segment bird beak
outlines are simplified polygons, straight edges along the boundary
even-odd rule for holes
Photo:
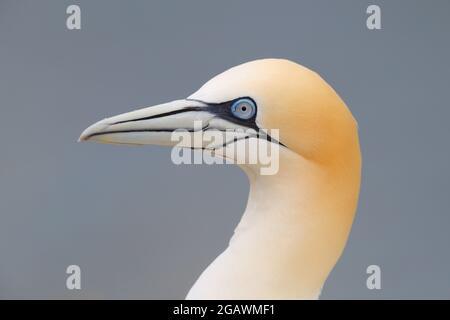
[[[141,109],[104,119],[88,127],[79,137],[79,141],[93,141],[102,143],[144,145],[150,144],[157,145],[173,146],[177,143],[172,138],[172,133],[176,130],[182,130],[191,133],[204,130],[203,124],[207,124],[215,116],[205,110],[207,106],[204,102],[183,99]]]

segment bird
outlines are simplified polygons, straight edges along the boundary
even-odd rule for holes
[[[249,140],[278,146],[278,169],[276,174],[261,175],[262,163],[236,164],[246,173],[250,186],[246,208],[226,247],[199,276],[187,294],[186,299],[289,299],[318,299],[327,278],[341,256],[348,239],[357,208],[360,186],[362,162],[357,121],[339,95],[318,73],[291,60],[279,58],[267,58],[250,61],[233,67],[213,77],[187,98],[143,108],[104,119],[93,124],[83,131],[78,140],[117,144],[175,146],[170,136],[176,129],[191,132],[237,132],[237,129],[250,128],[263,133],[275,128],[279,131],[278,139],[270,139],[269,135],[244,133],[207,148],[216,157],[226,157],[226,150],[236,144]],[[205,150],[204,146],[196,144],[182,147]],[[206,125],[195,129],[194,121],[201,121]],[[230,200],[225,197],[224,203]]]

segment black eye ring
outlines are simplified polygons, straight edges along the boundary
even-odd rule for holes
[[[250,99],[246,98],[242,98],[237,100],[231,105],[231,113],[236,117],[240,119],[247,120],[251,118],[255,115],[256,111],[256,106],[254,102]]]

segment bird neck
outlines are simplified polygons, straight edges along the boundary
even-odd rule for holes
[[[247,207],[231,239],[228,247],[204,272],[189,293],[188,298],[279,299],[317,299],[327,277],[343,250],[353,219],[359,188],[359,171],[358,163],[347,166],[352,173],[342,168],[332,169],[307,160],[288,150],[283,150],[280,154],[279,172],[275,175],[259,175],[257,167],[242,167],[250,179],[250,191]]]

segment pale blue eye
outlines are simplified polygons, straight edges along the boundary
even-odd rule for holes
[[[242,98],[234,102],[231,107],[231,111],[234,116],[238,118],[246,120],[251,118],[255,115],[256,111],[256,106],[254,102],[250,99],[246,98]]]

